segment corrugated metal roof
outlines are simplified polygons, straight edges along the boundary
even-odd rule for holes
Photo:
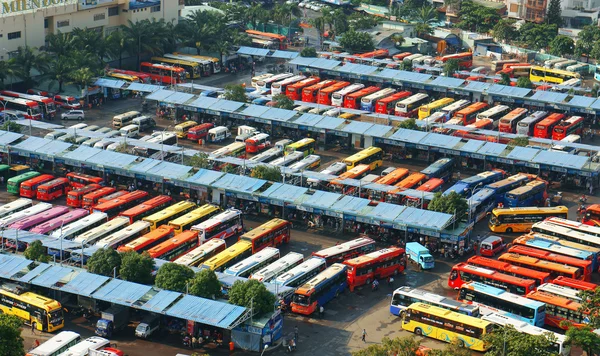
[[[322,69],[326,70],[330,70],[338,66],[342,63],[341,61],[328,59],[324,58],[317,58],[316,60],[312,62],[310,66],[314,68]],[[301,57],[297,57],[296,59],[297,59]]]
[[[25,283],[29,283],[32,280],[51,267],[51,265],[46,263],[40,263],[40,264],[21,277],[17,278],[17,280]]]
[[[536,101],[555,104],[561,104],[568,96],[568,94],[550,91],[536,91],[528,100]]]
[[[225,175],[213,183],[213,187],[220,188],[225,190],[238,192],[248,194],[252,194],[263,186],[267,181],[265,180],[242,176],[231,174],[225,174]]]
[[[33,120],[25,119],[20,119],[22,120],[18,120],[12,121],[22,126],[28,127],[38,128],[48,130],[53,130],[58,129],[64,127],[61,125],[53,124],[46,122]]]
[[[450,149],[454,148],[461,140],[461,138],[452,136],[439,134],[435,133],[430,133],[421,140],[420,139],[419,144],[425,145],[429,145],[435,147],[439,147],[443,148]]]
[[[389,132],[393,130],[393,127],[384,125],[377,124],[373,124],[368,130],[364,132],[365,137],[366,136],[377,137],[382,138],[386,136]]]
[[[518,146],[513,148],[513,149],[506,157],[510,159],[518,160],[522,161],[526,161],[528,162],[532,160],[540,151],[541,150],[527,147],[520,147]]]
[[[285,122],[289,120],[293,117],[300,113],[297,112],[297,111],[281,109],[279,108],[270,108],[270,109],[266,111],[262,114],[261,113],[260,118],[270,120]]]
[[[245,105],[244,103],[228,100],[222,99],[211,105],[209,109],[212,110],[226,112],[232,112],[236,111],[240,108]]]
[[[195,96],[196,95],[188,93],[178,92],[168,97],[165,101],[166,102],[174,104],[179,104],[177,105],[183,104],[187,102],[191,99],[195,97]]]
[[[129,83],[129,85],[127,88],[128,90],[146,92],[151,92],[149,93],[155,92],[165,87],[162,86],[149,84],[137,83]]]
[[[320,121],[324,119],[324,116],[315,114],[306,113],[301,116],[293,121],[294,124],[298,125],[313,126],[317,124]]]
[[[107,282],[111,278],[104,276],[90,273],[86,272],[81,272],[72,280],[64,286],[60,288],[61,291],[68,292],[85,296],[89,297],[93,293],[99,288]]]
[[[376,71],[377,71],[378,68],[373,66],[365,65],[362,64],[350,63],[349,62],[337,69],[341,72],[358,75],[368,75]]]
[[[350,133],[355,134],[363,134],[373,126],[373,124],[365,122],[357,121],[351,121],[351,122],[344,126],[339,129],[341,131]]]
[[[4,259],[0,264],[0,277],[7,279],[10,279],[14,275],[28,266],[32,264],[32,261],[24,259]]]
[[[574,95],[572,99],[567,103],[567,105],[580,108],[587,109],[593,102],[597,100],[597,98],[587,97],[586,96]]]
[[[146,173],[162,177],[169,179],[173,179],[184,178],[192,169],[192,167],[174,163],[168,162],[162,162],[155,166],[150,168]]]
[[[65,267],[57,266],[52,266],[30,282],[35,285],[49,288],[53,286],[58,282],[68,275],[73,273],[73,269]]]
[[[116,152],[108,151],[102,151],[95,155],[94,155],[88,159],[88,162],[104,166],[118,168],[123,168],[135,161],[138,157],[132,155],[124,154]]]
[[[260,194],[263,196],[290,203],[292,203],[306,192],[309,188],[300,187],[287,184],[275,183],[264,192]]]
[[[148,301],[141,306],[141,309],[156,313],[163,313],[166,308],[167,308],[182,296],[182,293],[165,290],[161,290]]]
[[[451,77],[438,76],[432,81],[427,84],[429,85],[433,85],[448,88],[455,88],[459,87],[465,83],[465,80]]]
[[[161,89],[146,96],[146,100],[151,100],[162,101],[177,92],[170,90]]]
[[[376,221],[383,221],[387,223],[393,223],[396,218],[407,208],[404,206],[382,202],[381,202],[372,210],[365,215],[369,217]]]
[[[259,105],[251,104],[245,108],[239,113],[242,115],[252,117],[259,117],[264,113],[270,109],[272,108],[268,107]]]
[[[432,75],[406,71],[399,71],[399,72],[393,79],[402,81],[406,82],[417,83],[421,83],[421,84],[432,78]]]
[[[330,209],[338,212],[342,212],[353,215],[357,215],[361,210],[369,205],[370,201],[367,199],[359,198],[351,196],[344,196],[331,206]]]
[[[323,120],[319,121],[314,127],[321,128],[328,130],[333,130],[345,123],[345,120],[343,119],[331,117],[324,117]]]
[[[501,144],[492,142],[488,142],[476,152],[479,154],[494,156],[499,156],[504,150],[508,146],[505,144]]]
[[[404,142],[419,143],[422,139],[428,135],[428,133],[420,131],[405,129],[399,129],[393,134],[388,139],[398,140]]]
[[[98,78],[94,83],[94,85],[109,88],[121,89],[127,82],[126,81],[110,79],[106,78]]]
[[[130,306],[132,305],[149,291],[153,288],[151,286],[143,285],[126,281],[115,279],[111,279],[109,282],[93,294],[93,298],[117,304]]]
[[[70,143],[59,141],[48,141],[47,144],[35,150],[36,153],[41,156],[50,157],[61,153],[67,150],[67,149],[73,145]]]
[[[243,46],[238,49],[237,53],[240,54],[255,56],[265,57],[271,51],[267,49]]]
[[[52,141],[37,137],[30,136],[32,137],[29,137],[23,141],[13,146],[14,149],[20,150],[24,152],[28,152],[32,153],[36,151],[38,149]]]
[[[198,169],[200,170],[191,177],[186,179],[186,181],[191,183],[203,185],[203,186],[207,186],[211,184],[226,174],[224,173],[210,170],[202,169]]]
[[[600,99],[598,99],[592,103],[589,107],[590,107],[590,109],[596,110],[600,110]]]
[[[127,167],[128,169],[132,171],[141,173],[145,173],[150,169],[155,166],[159,164],[164,161],[149,158],[145,158],[142,162],[134,162],[131,166]]]
[[[103,150],[96,148],[81,145],[74,150],[69,152],[62,154],[62,158],[67,159],[79,161],[87,161],[91,157],[103,151]]]
[[[395,220],[396,224],[439,230],[443,229],[452,219],[452,215],[438,212],[418,209],[411,207],[407,207]]]
[[[0,136],[0,146],[5,146],[10,144],[14,142],[24,136],[24,135],[16,133],[4,131],[0,131],[1,135]]]
[[[374,74],[373,76],[383,78],[390,79],[388,78],[393,78],[400,74],[400,71],[398,70],[387,68],[386,68],[379,72]]]
[[[485,141],[471,139],[468,141],[458,149],[458,150],[466,152],[474,153],[478,151],[485,143]]]
[[[589,163],[589,157],[576,155],[564,154],[548,151],[540,151],[532,160],[532,162],[542,164],[550,165],[560,167],[575,169],[583,169],[585,165]]]
[[[298,52],[286,51],[279,50],[275,50],[275,52],[268,57],[276,58],[291,59],[295,58],[299,56],[299,54]]]
[[[524,97],[530,93],[531,89],[507,86],[498,84],[492,84],[487,90],[487,94],[507,96],[516,97]]]
[[[491,85],[491,84],[483,82],[473,81],[469,81],[467,85],[463,88],[466,90],[481,93],[488,89]]]
[[[312,57],[296,57],[296,58],[290,61],[289,60],[289,64],[296,65],[305,66],[309,66],[313,63],[317,61],[318,58]]]
[[[343,196],[336,193],[321,191],[315,191],[309,198],[304,200],[304,206],[325,210],[330,208],[334,204]]]
[[[246,308],[229,304],[206,299],[188,295],[184,295],[182,299],[177,302],[165,312],[166,315],[179,318],[186,320],[193,320],[200,323],[221,328],[228,328],[239,318],[246,312]]]
[[[186,105],[189,106],[204,109],[208,109],[218,101],[222,99],[219,99],[206,96],[202,96],[197,99]]]

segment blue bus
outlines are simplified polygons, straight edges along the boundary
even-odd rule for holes
[[[600,64],[596,64],[594,76],[594,78],[596,81],[600,81]]]
[[[484,186],[494,191],[496,196],[496,204],[505,204],[504,197],[506,193],[526,183],[530,180],[530,176],[525,174],[517,174],[504,179]]]
[[[545,303],[523,297],[492,286],[477,282],[471,282],[463,285],[460,289],[458,299],[468,303],[480,307],[480,314],[498,313],[527,323],[534,326],[543,327],[545,320]]]
[[[450,194],[451,192],[455,192],[468,198],[472,195],[472,189],[479,186],[483,187],[488,184],[493,183],[503,178],[504,172],[499,170],[497,171],[488,171],[480,173],[471,177],[460,180],[444,192],[443,194],[446,195]]]
[[[546,182],[541,180],[536,180],[527,183],[523,186],[511,190],[505,194],[505,200],[508,207],[530,207],[542,205],[547,195],[546,190]]]
[[[291,308],[292,312],[305,315],[310,315],[317,310],[318,306],[323,306],[342,292],[348,287],[347,278],[347,266],[339,263],[335,263],[297,289],[292,297]]]
[[[427,179],[436,178],[447,180],[448,176],[451,174],[454,163],[454,158],[441,158],[433,163],[429,166],[421,171],[422,174],[425,174]]]
[[[275,280],[270,282],[280,286],[286,286],[296,288],[307,282],[326,268],[326,261],[322,258],[313,256],[299,265],[278,276]]]
[[[404,286],[397,289],[393,292],[390,308],[390,313],[397,316],[403,316],[403,312],[413,303],[423,303],[446,309],[466,315],[475,317],[479,317],[479,308],[476,306],[463,303],[424,290],[414,289],[408,286]]]
[[[467,201],[469,206],[470,212],[469,211],[470,222],[474,222],[476,223],[480,221],[488,215],[486,214],[496,207],[496,195],[494,190],[487,188],[483,188],[478,191],[472,196]]]

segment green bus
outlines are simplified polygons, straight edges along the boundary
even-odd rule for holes
[[[2,164],[0,164],[0,176],[5,178],[4,179],[3,182],[7,182],[7,181],[10,177],[10,165]]]
[[[34,178],[40,175],[40,173],[35,171],[31,171],[26,173],[13,177],[8,180],[7,187],[7,191],[12,194],[19,195],[20,191],[20,184],[25,181],[29,179]]]

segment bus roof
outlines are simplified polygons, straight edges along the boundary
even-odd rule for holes
[[[301,294],[309,294],[313,293],[318,286],[328,279],[331,278],[340,273],[346,273],[347,266],[339,263],[334,263],[316,276],[297,289],[296,293]]]
[[[282,219],[275,218],[245,233],[240,237],[240,241],[244,240],[245,241],[253,241],[268,232],[279,227],[291,224],[287,221]]]
[[[232,259],[236,256],[247,250],[252,250],[252,243],[245,241],[239,241],[234,244],[216,255],[205,261],[204,260],[203,266],[212,270],[215,270]]]

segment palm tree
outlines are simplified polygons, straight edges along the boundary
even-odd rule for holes
[[[248,9],[247,8],[248,17],[248,21],[252,26],[253,29],[257,29],[258,23],[263,23],[268,19],[270,15],[267,10],[265,10],[261,4],[256,4]]]
[[[430,25],[438,21],[438,12],[436,8],[431,6],[424,6],[414,12],[413,15],[414,20],[418,23]]]
[[[112,56],[118,57],[119,61],[119,68],[122,68],[122,60],[123,54],[127,52],[130,47],[130,43],[129,39],[125,36],[124,32],[120,28],[117,30],[112,32],[107,36],[106,41],[108,47],[110,51]]]
[[[151,27],[151,24],[149,20],[145,20],[133,22],[128,19],[128,25],[121,27],[125,36],[131,44],[130,49],[130,53],[135,54],[139,69],[141,55],[144,53],[150,53],[152,54],[158,52],[160,46],[159,45],[156,34]]]
[[[60,54],[65,54],[72,50],[75,46],[75,40],[72,35],[72,33],[63,33],[59,31],[56,33],[51,33],[46,36],[46,42],[48,43],[45,48],[49,52]]]
[[[47,54],[44,53],[40,54],[36,54],[33,48],[26,46],[24,47],[19,47],[18,52],[14,59],[19,68],[17,73],[19,78],[23,80],[25,87],[31,87],[33,83],[31,71],[34,69],[41,73],[44,73],[47,66]]]
[[[180,34],[177,30],[175,25],[171,22],[164,21],[164,19],[160,19],[156,24],[158,31],[159,37],[161,40],[161,49],[163,54],[173,52],[177,49],[177,45],[179,41]]]
[[[58,84],[58,92],[61,93],[63,89],[64,82],[68,80],[73,72],[73,62],[64,56],[57,56],[50,61],[45,77],[51,80],[50,81],[49,90],[53,90],[52,89],[57,82]]]
[[[5,80],[11,77],[19,77],[19,73],[20,67],[14,58],[12,58],[5,61],[0,61],[0,87],[4,89]],[[12,80],[11,82],[11,88],[12,86]]]
[[[401,34],[397,33],[390,36],[390,38],[394,44],[394,45],[398,47],[402,45],[402,44],[405,40],[403,36]]]
[[[78,84],[82,91],[85,91],[85,102],[87,106],[88,100],[88,85],[94,77],[94,73],[88,68],[81,68],[74,71],[70,76],[74,84]]]

